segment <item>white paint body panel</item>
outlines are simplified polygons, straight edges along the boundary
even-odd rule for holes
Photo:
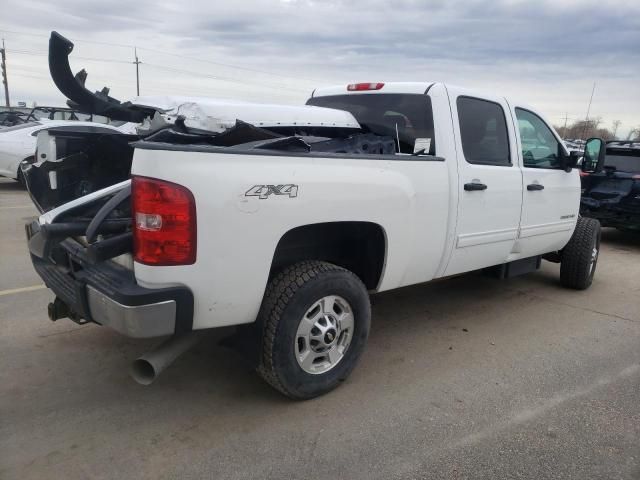
[[[386,255],[381,279],[376,290],[381,291],[427,281],[446,275],[468,271],[520,258],[547,253],[564,245],[570,238],[575,222],[558,227],[545,212],[553,206],[558,222],[560,210],[568,210],[577,215],[580,192],[573,187],[580,182],[576,171],[558,176],[549,195],[542,200],[524,200],[528,209],[523,236],[520,225],[523,202],[523,174],[515,124],[510,117],[508,103],[503,99],[436,84],[428,90],[432,101],[437,155],[446,161],[418,161],[398,156],[398,160],[311,157],[302,155],[282,156],[136,149],[131,173],[167,180],[188,187],[196,200],[197,224],[197,260],[192,266],[160,267],[134,263],[135,276],[141,285],[151,288],[178,284],[187,286],[194,294],[194,329],[199,329],[254,322],[262,300],[276,246],[286,232],[300,226],[324,222],[355,221],[373,222],[384,229],[386,240]],[[467,164],[462,153],[455,97],[461,94],[494,100],[503,106],[508,125],[513,167],[493,167]],[[244,196],[253,185],[294,184],[298,186],[298,196],[273,195],[266,199]],[[381,93],[425,93],[430,83],[386,84]],[[463,190],[463,184],[478,177],[491,185],[490,195],[476,196]],[[319,89],[313,95],[347,94],[345,86]],[[548,238],[538,232],[554,231]],[[554,202],[566,202],[561,208]]]
[[[576,226],[580,202],[581,188],[580,178],[576,171],[569,174],[563,170],[525,167],[522,155],[522,142],[519,131],[516,127],[517,150],[522,171],[523,201],[519,238],[515,250],[518,258],[525,258],[536,254],[541,251],[545,252],[559,250],[563,248],[569,240]],[[522,108],[536,113],[547,125],[551,125],[544,116],[537,112],[532,107],[520,102],[510,102],[510,112],[513,123],[517,125],[515,108]],[[527,191],[528,184],[539,184],[545,186],[543,191]],[[551,129],[560,145],[566,149],[565,143],[555,131]]]
[[[137,150],[134,156],[133,174],[150,175],[186,186],[195,195],[198,223],[198,250],[196,263],[190,266],[160,267],[135,264],[135,275],[140,284],[149,287],[178,284],[187,285],[195,294],[194,329],[251,322],[256,318],[277,244],[286,231],[311,223],[343,221],[366,221],[381,225],[387,234],[387,259],[379,291],[425,281],[436,276],[446,241],[446,228],[432,228],[446,225],[449,212],[449,179],[445,162],[325,159],[298,157],[193,153],[171,151]],[[245,196],[245,192],[254,184],[279,184],[292,182],[298,185],[298,197],[273,196],[266,200]]]
[[[447,87],[452,114],[455,119],[449,141],[454,141],[457,154],[455,158],[457,162],[459,175],[456,184],[460,198],[457,211],[457,226],[455,234],[455,247],[444,274],[452,275],[503,263],[507,261],[517,238],[522,202],[522,174],[517,161],[514,125],[511,121],[506,121],[509,138],[509,144],[512,160],[512,166],[499,166],[472,164],[465,159],[461,141],[460,126],[458,120],[457,101],[459,97],[479,97],[475,92],[455,87]],[[505,119],[509,120],[508,105],[504,98],[484,94],[480,98],[497,103],[504,109]],[[464,191],[464,184],[473,182],[488,185],[485,191]]]

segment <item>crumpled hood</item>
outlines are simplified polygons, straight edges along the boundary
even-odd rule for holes
[[[143,136],[180,121],[191,130],[216,133],[220,133],[234,126],[238,119],[258,127],[296,126],[305,127],[330,127],[359,129],[360,125],[350,112],[320,107],[306,106],[295,106],[251,103],[233,100],[193,97],[169,96],[146,96],[133,99],[129,104],[140,109],[154,110],[157,112],[151,117],[145,118],[137,132]]]

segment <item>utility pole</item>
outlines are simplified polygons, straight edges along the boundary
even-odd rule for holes
[[[5,95],[5,99],[6,107],[10,109],[10,99],[9,94],[7,74],[6,65],[6,51],[4,42],[4,38],[2,41],[2,47],[0,50],[1,61],[2,79],[4,87]]]
[[[564,121],[563,132],[563,136],[566,137],[567,131],[567,123],[569,118],[567,112],[565,112]]]
[[[136,65],[136,80],[137,96],[140,96],[140,91],[139,72],[139,66],[142,62],[138,59],[137,53],[137,49],[138,48],[134,47],[134,51],[135,61],[132,63]]]

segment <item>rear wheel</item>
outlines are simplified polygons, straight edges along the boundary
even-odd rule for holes
[[[596,268],[600,250],[600,245],[601,229],[600,224],[597,220],[580,216],[573,234],[569,242],[562,251],[562,255],[560,271],[560,278],[562,285],[570,288],[582,290],[588,288],[592,283]]]
[[[335,265],[318,261],[306,261],[289,266],[273,278],[268,286],[258,320],[263,325],[261,362],[258,371],[267,382],[286,396],[296,399],[308,399],[324,394],[337,387],[352,371],[365,346],[370,326],[370,304],[366,287],[354,273]]]

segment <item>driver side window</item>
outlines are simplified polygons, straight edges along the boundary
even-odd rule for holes
[[[550,129],[541,118],[529,111],[518,108],[515,109],[521,141],[524,167],[537,168],[562,169],[561,155],[562,147]]]

